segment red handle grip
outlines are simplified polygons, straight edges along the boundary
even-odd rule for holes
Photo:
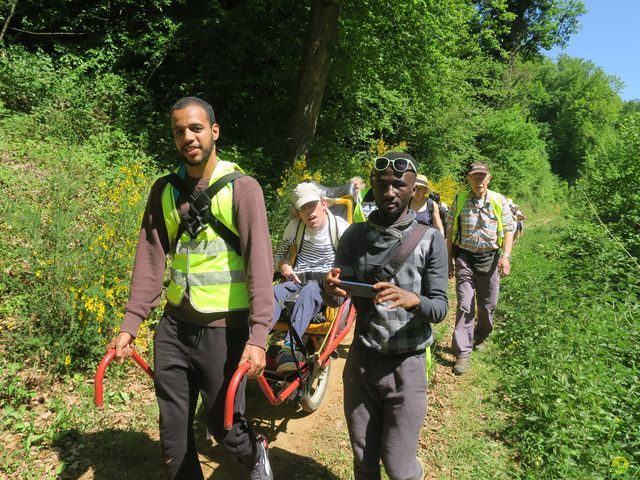
[[[244,376],[249,369],[251,365],[249,361],[246,361],[243,365],[239,366],[233,375],[226,393],[224,417],[224,427],[226,431],[231,430],[233,424],[234,406],[235,397],[237,392],[238,386]]]
[[[103,357],[98,366],[95,377],[94,386],[95,391],[94,400],[96,407],[101,408],[104,406],[104,374],[107,367],[115,357],[115,349],[110,349]],[[132,348],[131,352],[131,356],[135,362],[139,365],[148,376],[152,379],[154,378],[154,372],[144,359],[138,354],[136,350]]]

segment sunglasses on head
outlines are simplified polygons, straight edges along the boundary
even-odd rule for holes
[[[386,157],[376,157],[374,165],[375,170],[380,171],[384,171],[391,165],[393,169],[397,172],[402,173],[409,170],[410,171],[417,172],[417,169],[414,163],[410,159],[401,157],[394,159],[390,159]]]

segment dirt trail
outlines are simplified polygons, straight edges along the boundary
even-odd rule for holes
[[[269,439],[270,459],[278,478],[315,479],[319,478],[342,479],[319,465],[313,459],[314,445],[318,440],[330,442],[325,448],[349,450],[348,444],[335,432],[344,432],[346,428],[342,406],[342,372],[352,336],[351,333],[343,342],[339,349],[340,358],[332,361],[329,389],[319,410],[312,414],[307,414],[291,405],[272,407],[268,405],[256,385],[248,387],[247,412],[257,430]],[[435,348],[436,371],[431,381],[429,393],[429,410],[424,424],[420,449],[438,448],[438,433],[453,413],[450,400],[454,390],[464,387],[450,369],[456,359],[447,348],[455,319],[455,303],[444,323],[445,333],[440,345]],[[201,461],[206,478],[213,480],[239,480],[237,467],[233,459],[227,458],[220,447],[201,444]],[[442,472],[428,465],[426,479],[442,478]],[[326,430],[327,434],[319,433],[318,429]],[[345,466],[340,470],[348,470],[351,466]],[[225,458],[230,461],[218,463]],[[350,461],[350,453],[345,457]],[[305,465],[304,472],[300,465]],[[336,445],[336,440],[342,444]]]
[[[51,445],[38,451],[34,463],[48,473],[40,478],[58,478],[76,480],[105,480],[115,478],[127,478],[145,480],[164,478],[160,457],[159,434],[154,417],[157,413],[152,385],[143,373],[137,372],[127,379],[127,391],[135,395],[134,409],[113,408],[107,405],[103,411],[90,410],[95,419],[96,431],[85,432],[72,427],[58,440]],[[249,382],[247,389],[247,414],[257,431],[268,438],[271,463],[277,479],[316,480],[320,479],[339,480],[351,478],[351,456],[342,406],[342,372],[352,337],[350,333],[338,348],[339,358],[332,361],[329,386],[324,400],[319,410],[309,415],[292,403],[274,407],[269,405],[255,382]],[[436,373],[431,382],[429,394],[429,409],[422,436],[421,451],[437,449],[439,444],[438,432],[453,413],[449,400],[452,391],[465,387],[451,373],[452,358],[447,348],[439,347],[435,350],[437,364]],[[214,441],[206,440],[203,421],[196,419],[196,435],[204,477],[210,480],[244,480],[244,475],[236,460]],[[445,322],[447,330],[443,335],[441,343],[448,346],[453,320],[453,307]],[[80,404],[87,400],[69,391],[68,404]],[[427,465],[427,478],[437,478],[435,467]],[[53,474],[62,462],[66,467],[60,476]],[[26,478],[20,475],[4,477],[0,470],[0,478]]]

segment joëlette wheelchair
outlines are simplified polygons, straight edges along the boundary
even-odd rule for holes
[[[280,373],[276,371],[275,355],[280,347],[272,343],[267,350],[267,364],[264,374],[257,379],[258,384],[269,403],[275,406],[290,401],[298,402],[303,410],[309,413],[316,411],[320,406],[328,387],[332,359],[337,357],[337,348],[352,328],[355,317],[355,310],[350,301],[346,300],[339,308],[324,307],[314,322],[310,324],[301,339],[306,360],[294,372]],[[327,187],[319,185],[329,202],[329,208],[333,214],[339,216],[352,223],[357,200],[357,196],[353,182],[337,187]],[[226,395],[224,421],[225,428],[230,429],[233,423],[234,401],[238,386],[250,366],[248,362],[239,367],[233,375]],[[95,405],[100,408],[104,406],[104,376],[106,369],[116,355],[113,349],[104,355],[97,368],[94,385],[95,395]],[[285,335],[291,326],[287,319],[294,300],[290,299],[285,304],[281,318],[275,325],[270,336],[270,343]],[[155,373],[140,355],[132,348],[132,358],[152,380]]]
[[[276,371],[276,356],[280,347],[274,343],[285,336],[288,331],[292,330],[289,316],[296,299],[294,295],[285,301],[280,318],[272,330],[267,351],[267,364],[264,374],[257,379],[258,384],[269,403],[275,406],[287,402],[298,402],[304,412],[312,413],[320,407],[327,390],[331,368],[331,360],[338,357],[337,348],[352,328],[355,317],[355,309],[348,299],[339,308],[324,307],[308,327],[302,337],[298,340],[292,335],[293,347],[304,354],[304,361],[299,364],[297,370],[292,372],[280,373]],[[334,215],[343,217],[349,223],[353,223],[353,216],[356,205],[355,184],[350,183],[337,187],[327,187],[319,185],[329,202],[329,209]],[[231,428],[233,421],[234,401],[238,385],[248,370],[249,362],[238,368],[233,376],[227,393],[225,407],[225,428]]]

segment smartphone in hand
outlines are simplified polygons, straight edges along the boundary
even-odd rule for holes
[[[372,287],[374,285],[355,282],[347,281],[341,281],[337,287],[343,289],[352,296],[355,296],[369,298],[373,298],[378,292]]]

